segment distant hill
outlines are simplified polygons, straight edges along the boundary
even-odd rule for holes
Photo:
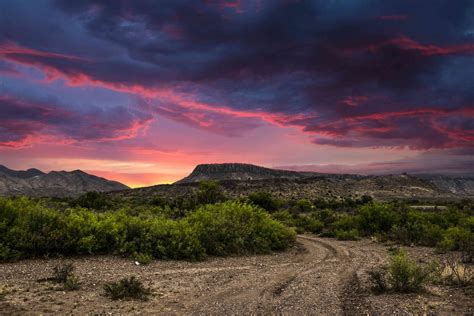
[[[378,200],[407,199],[433,200],[470,198],[474,197],[473,178],[457,178],[431,175],[415,176],[406,174],[392,175],[380,175],[330,174],[307,172],[290,171],[266,168],[249,164],[227,163],[225,164],[208,164],[198,165],[190,175],[171,185],[160,185],[117,192],[112,194],[126,197],[151,198],[155,196],[172,199],[181,196],[185,197],[198,190],[199,182],[203,180],[211,180],[218,181],[226,194],[230,197],[235,198],[245,197],[254,192],[263,191],[268,192],[276,197],[286,199],[300,199],[304,198],[313,200],[323,198],[331,199],[356,198],[365,195],[369,195]]]
[[[54,171],[46,173],[36,169],[29,169],[25,171],[16,171],[0,165],[0,196],[15,196],[19,195],[36,196],[54,196],[58,197],[75,196],[91,191],[104,192],[127,189],[130,188],[125,185],[115,181],[111,181],[103,178],[88,174],[82,171],[78,170],[70,172],[62,171]]]
[[[12,170],[2,165],[0,165],[0,174],[4,173],[2,174],[12,177],[25,179],[30,178],[36,176],[44,175],[44,173],[38,169],[32,168],[25,171],[20,171]]]
[[[424,179],[435,185],[437,187],[445,191],[458,195],[474,196],[474,176],[451,176],[439,175],[421,174],[416,176],[422,179]]]
[[[263,167],[250,164],[236,163],[224,163],[220,164],[203,164],[197,165],[190,175],[176,182],[177,184],[182,183],[190,183],[199,182],[203,180],[213,180],[217,181],[228,180],[253,180],[276,179],[301,179],[307,177],[316,176],[320,174],[313,172],[303,172],[283,170],[273,169]]]

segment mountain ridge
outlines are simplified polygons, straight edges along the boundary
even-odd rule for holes
[[[119,182],[110,180],[104,178],[89,174],[81,170],[65,171],[52,171],[45,173],[37,169],[33,168],[26,170],[12,170],[0,164],[0,196],[15,196],[19,195],[36,196],[46,196],[61,197],[76,196],[91,191],[106,192],[129,189],[129,187]]]

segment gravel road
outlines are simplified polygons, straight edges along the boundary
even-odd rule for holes
[[[203,262],[155,261],[148,265],[137,265],[129,259],[109,256],[84,257],[67,259],[76,266],[76,274],[83,282],[79,291],[67,292],[60,290],[53,284],[36,282],[51,275],[52,268],[60,259],[38,259],[0,264],[0,289],[5,295],[0,300],[0,314],[25,313],[125,314],[134,313],[177,315],[186,314],[269,314],[298,315],[394,315],[431,314],[454,315],[472,314],[474,310],[472,291],[444,286],[430,287],[426,292],[417,294],[395,294],[373,295],[368,288],[367,270],[385,263],[388,249],[384,245],[367,240],[357,241],[339,241],[307,235],[300,235],[296,246],[287,251],[268,255],[209,259]],[[153,296],[147,301],[111,301],[102,294],[103,283],[133,275],[137,276],[147,286],[153,288]],[[436,256],[431,248],[408,248],[410,253],[420,261],[428,261]]]

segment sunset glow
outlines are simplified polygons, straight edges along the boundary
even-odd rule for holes
[[[474,170],[474,1],[452,1],[422,2],[416,6],[410,1],[287,1],[283,0],[149,1],[75,1],[57,0],[19,1],[0,3],[0,163],[15,169],[38,168],[44,170],[81,170],[135,187],[174,182],[187,175],[198,163],[245,162],[271,167],[328,172],[369,173],[432,172],[461,175]]]

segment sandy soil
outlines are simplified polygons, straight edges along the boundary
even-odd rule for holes
[[[6,294],[0,300],[0,314],[43,314],[47,313],[68,314],[131,314],[135,313],[158,314],[223,314],[360,315],[472,315],[474,311],[474,293],[470,290],[446,286],[430,286],[425,293],[373,295],[368,287],[366,270],[384,263],[387,257],[387,246],[367,240],[357,241],[339,241],[306,235],[299,236],[297,245],[289,251],[269,255],[225,258],[212,258],[204,262],[156,261],[148,265],[137,266],[132,260],[108,256],[99,256],[68,259],[76,266],[76,274],[83,282],[79,291],[65,292],[52,283],[36,281],[50,276],[52,268],[60,259],[43,259],[27,260],[14,263],[0,264],[0,290]],[[103,296],[103,284],[123,277],[136,275],[143,283],[153,289],[153,296],[147,301],[112,301]],[[416,247],[407,249],[420,261],[428,261],[436,257],[432,249]]]

